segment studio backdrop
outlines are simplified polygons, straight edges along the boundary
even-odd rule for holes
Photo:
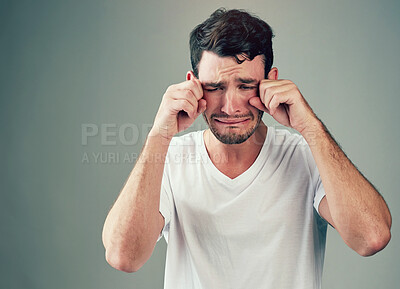
[[[400,105],[400,2],[392,0],[283,1],[132,1],[81,0],[77,1],[29,0],[0,0],[0,105],[1,189],[0,288],[15,289],[50,289],[163,288],[166,245],[164,240],[159,241],[152,256],[139,272],[129,274],[117,271],[106,263],[101,237],[102,227],[108,211],[119,193],[134,164],[153,121],[163,94],[169,85],[183,81],[190,66],[188,38],[190,31],[219,7],[247,9],[269,23],[274,31],[273,45],[275,56],[274,64],[279,70],[279,78],[292,80],[359,170],[375,185],[387,202],[393,216],[392,239],[387,248],[373,257],[363,258],[345,245],[336,231],[329,227],[323,279],[323,289],[359,288],[366,289],[398,288],[400,260],[399,224],[400,210],[400,153],[399,109]],[[188,131],[206,128],[200,117]],[[281,127],[266,113],[263,120],[269,125]]]

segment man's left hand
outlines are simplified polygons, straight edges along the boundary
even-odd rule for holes
[[[297,86],[291,80],[275,80],[265,79],[260,81],[259,86],[259,97],[254,97],[249,100],[249,103],[255,107],[270,114],[273,118],[281,124],[295,129],[301,133],[319,121],[309,105],[300,92]]]

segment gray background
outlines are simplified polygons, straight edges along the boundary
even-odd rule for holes
[[[400,50],[400,5],[398,1],[286,1],[183,1],[26,1],[0,1],[0,65],[1,189],[0,288],[54,289],[59,288],[162,288],[166,246],[164,240],[159,242],[152,257],[138,273],[128,274],[113,269],[105,261],[101,238],[103,222],[111,205],[117,196],[133,165],[133,160],[125,157],[139,152],[146,134],[152,122],[164,91],[170,84],[183,81],[190,66],[188,44],[188,35],[192,28],[206,18],[218,7],[249,9],[268,22],[275,31],[274,49],[281,78],[290,79],[296,83],[310,104],[357,166],[380,190],[390,207],[393,217],[392,240],[386,249],[373,257],[362,258],[348,248],[333,229],[329,229],[323,283],[323,288],[397,288],[400,283],[399,227],[400,201],[399,155],[400,139],[399,121],[400,61],[398,54]],[[84,144],[82,128],[87,123],[99,128],[99,133]],[[193,130],[204,127],[203,121],[196,121]],[[129,125],[122,136],[118,133],[122,125]],[[125,144],[124,139],[138,138],[133,144]],[[276,124],[266,115],[263,119],[270,125]],[[100,153],[104,156],[96,162],[94,156]],[[110,157],[120,155],[119,161]]]

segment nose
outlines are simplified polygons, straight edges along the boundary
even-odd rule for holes
[[[243,109],[243,105],[241,103],[241,98],[239,94],[234,90],[236,89],[227,89],[222,99],[222,104],[221,111],[229,115],[231,115],[240,114]]]

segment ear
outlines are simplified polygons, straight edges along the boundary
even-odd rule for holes
[[[186,75],[186,80],[190,80],[195,78],[194,73],[192,71],[188,71]]]
[[[278,69],[275,67],[271,68],[271,69],[268,74],[268,79],[273,80],[278,80]]]

